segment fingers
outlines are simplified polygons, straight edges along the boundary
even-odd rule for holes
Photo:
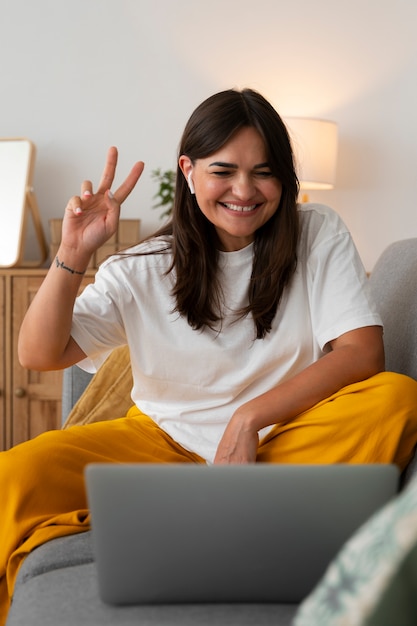
[[[112,147],[108,150],[104,169],[95,195],[93,189],[92,182],[88,180],[84,181],[81,186],[81,199],[77,196],[72,199],[72,209],[75,214],[81,214],[84,201],[97,194],[106,195],[113,205],[121,205],[133,190],[144,169],[144,163],[140,161],[133,166],[129,174],[123,183],[118,188],[113,195],[110,190],[112,184],[114,180],[118,158],[118,153],[117,148]]]
[[[113,195],[114,199],[120,204],[122,204],[133,190],[143,171],[144,167],[144,163],[141,161],[135,164],[131,170],[129,174],[125,180],[116,191]]]
[[[118,153],[117,148],[113,147],[108,149],[106,161],[98,188],[97,189],[97,193],[104,193],[111,188],[114,179],[117,163],[118,157]]]
[[[81,188],[81,196],[87,198],[92,196],[93,195],[92,182],[87,180],[82,183]]]
[[[81,206],[82,202],[80,197],[78,196],[73,196],[68,202],[68,203],[65,210],[67,212],[73,213],[75,215],[79,215],[83,212]]]
[[[144,169],[144,163],[139,160],[133,167],[127,177],[110,199],[121,205],[133,190]],[[104,193],[109,191],[114,180],[118,158],[118,153],[117,148],[111,147],[108,151],[105,166],[103,172],[97,191],[97,193]],[[93,190],[86,184],[84,189],[88,192]]]
[[[81,196],[75,196],[71,198],[66,208],[76,215],[81,215],[83,212],[83,201],[85,201],[93,195],[92,188],[92,182],[87,180],[82,183],[81,188]]]

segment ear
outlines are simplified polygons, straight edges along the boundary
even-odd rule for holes
[[[188,156],[184,155],[180,155],[178,163],[180,168],[183,173],[186,180],[187,180],[193,168],[193,165],[191,160]]]
[[[191,159],[185,155],[181,155],[179,158],[179,166],[187,181],[191,195],[195,195],[195,191],[192,176],[193,169],[193,165]]]

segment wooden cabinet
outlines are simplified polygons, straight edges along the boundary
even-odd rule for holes
[[[1,323],[0,368],[0,449],[5,449],[36,436],[42,432],[60,427],[61,417],[62,371],[41,372],[26,370],[20,366],[17,356],[17,342],[20,325],[27,309],[47,271],[43,269],[17,269],[15,270],[0,270],[0,319]],[[90,271],[83,279],[82,288],[94,279],[94,271]]]

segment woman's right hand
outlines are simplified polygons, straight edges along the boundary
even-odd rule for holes
[[[85,180],[81,187],[81,195],[72,197],[67,204],[63,221],[62,230],[61,248],[67,249],[72,258],[75,254],[79,264],[87,264],[92,254],[116,232],[120,213],[120,207],[132,191],[141,175],[145,164],[140,161],[135,164],[124,181],[113,194],[110,189],[115,177],[118,155],[116,147],[111,147],[108,151],[105,165],[102,176],[96,191],[94,193],[91,181]]]

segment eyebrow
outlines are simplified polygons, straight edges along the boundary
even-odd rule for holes
[[[209,167],[215,166],[218,167],[230,168],[237,169],[238,165],[236,164],[216,161],[210,164]],[[258,164],[254,166],[254,169],[259,169],[263,168],[270,167],[268,162]]]

